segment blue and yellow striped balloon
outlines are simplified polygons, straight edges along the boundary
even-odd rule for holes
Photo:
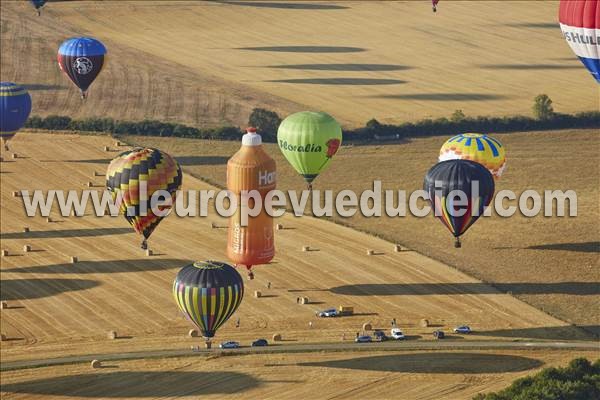
[[[19,85],[9,82],[0,82],[0,137],[5,144],[9,140],[23,127],[29,116],[32,107],[31,98],[26,89]]]
[[[173,286],[173,294],[176,302],[182,312],[200,331],[206,339],[212,338],[217,330],[228,320],[241,304],[244,292],[244,287],[242,278],[235,268],[227,263],[215,261],[198,261],[182,268],[176,276]]]
[[[447,140],[440,150],[439,161],[444,161],[452,159],[459,159],[475,161],[488,169],[495,179],[499,178],[502,174],[506,165],[506,159],[505,150],[502,144],[496,139],[484,134],[472,133],[463,133],[455,136]]]

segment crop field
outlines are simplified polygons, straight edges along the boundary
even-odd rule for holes
[[[529,218],[519,214],[506,219],[497,215],[480,219],[465,235],[462,249],[454,249],[451,235],[442,224],[432,217],[416,218],[407,213],[407,217],[389,218],[384,215],[380,218],[365,218],[358,214],[351,218],[336,218],[340,222],[403,244],[421,253],[442,261],[483,280],[563,320],[580,325],[597,334],[600,330],[600,286],[598,273],[600,245],[600,232],[598,221],[600,217],[599,190],[600,139],[595,131],[564,131],[520,133],[494,135],[507,147],[507,169],[497,184],[497,190],[510,189],[518,195],[530,188],[543,194],[545,190],[574,190],[577,195],[578,217]],[[414,191],[421,188],[425,173],[435,161],[444,136],[420,139],[411,139],[408,143],[342,147],[329,167],[315,182],[315,189],[340,191],[348,188],[358,193],[373,187],[373,180],[381,180],[383,189]],[[139,145],[154,146],[181,157],[186,171],[221,185],[225,184],[225,170],[222,163],[238,149],[240,143],[179,139],[130,137],[126,140]],[[275,144],[268,144],[268,152],[276,159],[279,172],[278,189],[304,189],[303,180],[292,170]],[[403,286],[389,285],[373,289],[388,294],[403,294]],[[197,165],[186,163],[185,155],[200,154],[207,160]],[[427,290],[432,294],[444,294],[444,289],[433,286]],[[543,337],[551,333],[551,329],[531,333]],[[513,201],[505,206],[518,204]]]
[[[347,126],[360,126],[372,117],[384,122],[400,122],[428,117],[448,116],[457,108],[469,115],[496,115],[529,114],[535,96],[543,92],[551,97],[558,112],[573,112],[598,109],[598,91],[562,37],[557,21],[557,1],[526,2],[514,1],[442,2],[439,13],[433,14],[426,1],[278,2],[244,1],[100,1],[58,2],[45,9],[42,17],[34,18],[27,2],[2,1],[2,79],[27,84],[35,93],[34,111],[39,115],[68,113],[71,117],[100,116],[137,120],[151,118],[201,125],[245,124],[250,110],[258,106],[278,111],[282,115],[303,109],[319,109],[330,113]],[[108,45],[109,63],[91,90],[90,99],[83,105],[56,65],[56,49],[65,38],[79,35],[92,35]]]
[[[248,398],[281,399],[331,398],[358,399],[385,399],[397,397],[400,392],[405,399],[431,400],[436,399],[471,399],[476,393],[499,390],[514,379],[527,375],[542,367],[563,365],[574,356],[594,358],[595,353],[582,351],[557,351],[549,353],[531,350],[526,352],[502,351],[492,352],[373,352],[368,355],[352,353],[314,354],[283,354],[216,357],[191,357],[175,359],[132,361],[109,363],[101,371],[92,371],[86,366],[73,366],[51,367],[2,373],[2,397],[6,399],[47,399],[82,398],[175,398],[196,399],[200,396],[209,399]],[[107,388],[113,389],[107,396]]]

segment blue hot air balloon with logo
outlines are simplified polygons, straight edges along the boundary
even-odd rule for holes
[[[24,87],[10,82],[0,82],[0,138],[1,138],[6,150],[8,150],[8,146],[7,142],[23,127],[28,118],[31,111],[32,104],[30,95]]]
[[[48,0],[30,0],[30,1],[35,8],[38,14],[38,16],[41,15],[41,8],[44,6],[47,1]]]
[[[103,69],[105,62],[105,57],[107,52],[106,48],[99,40],[88,37],[79,37],[66,40],[60,47],[58,53],[58,58],[59,67],[80,90],[82,99],[87,98],[87,90]]]

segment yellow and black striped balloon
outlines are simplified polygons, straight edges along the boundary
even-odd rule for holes
[[[173,289],[174,298],[180,309],[191,322],[196,325],[204,337],[208,339],[214,336],[216,331],[229,319],[239,306],[242,300],[244,292],[244,287],[242,278],[235,268],[227,263],[215,261],[200,261],[186,266],[181,269],[174,280]]]
[[[146,248],[146,241],[164,217],[155,215],[150,204],[153,193],[160,190],[168,192],[171,196],[172,205],[160,206],[161,210],[169,208],[174,204],[177,190],[181,189],[182,179],[182,172],[180,166],[170,155],[157,149],[151,148],[137,148],[119,154],[109,165],[106,176],[106,185],[115,200],[119,194],[123,197],[120,207],[121,211],[137,233],[143,235],[142,248]],[[146,196],[143,195],[142,185],[145,185]]]

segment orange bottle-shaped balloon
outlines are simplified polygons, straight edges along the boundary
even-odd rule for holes
[[[265,210],[264,204],[267,194],[276,187],[276,163],[264,150],[261,137],[254,128],[248,128],[247,132],[242,138],[242,145],[239,151],[230,158],[227,165],[227,189],[236,196],[238,206],[234,215],[230,217],[229,222],[227,252],[228,258],[237,265],[244,265],[248,270],[248,278],[252,280],[254,276],[251,270],[253,265],[265,264],[271,261],[275,252],[274,242],[273,219]],[[242,214],[244,205],[242,199],[242,191],[252,191],[257,190],[262,200],[262,206],[258,215],[254,217],[248,217],[246,227],[242,223]],[[251,198],[247,203],[251,207],[256,207]]]

